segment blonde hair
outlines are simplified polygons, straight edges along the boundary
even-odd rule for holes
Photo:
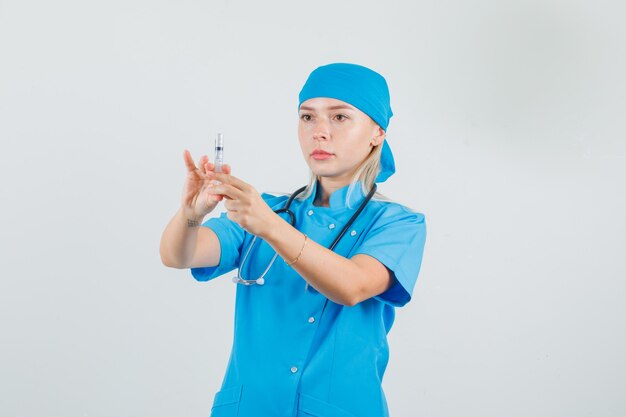
[[[383,142],[372,148],[369,154],[360,165],[356,171],[349,186],[346,196],[346,205],[351,208],[349,204],[351,195],[355,187],[360,185],[363,194],[368,194],[374,185],[380,169],[380,158],[382,151]],[[317,175],[310,171],[310,179],[304,191],[295,198],[299,200],[305,200],[310,196],[318,179]],[[381,194],[377,190],[372,199],[384,201],[391,201],[389,198]]]

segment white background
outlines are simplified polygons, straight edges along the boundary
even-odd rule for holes
[[[354,62],[369,66],[388,78],[394,114],[387,132],[399,172],[381,187],[381,192],[425,214],[428,231],[424,261],[411,303],[400,309],[390,334],[391,358],[384,382],[392,417],[617,416],[626,415],[626,259],[626,80],[626,8],[621,1],[349,1],[74,1],[0,0],[0,227],[0,416],[126,417],[206,416],[224,373],[232,339],[233,285],[227,276],[208,283],[195,282],[188,271],[163,267],[158,252],[162,230],[178,208],[185,172],[182,153],[187,147],[196,160],[205,153],[211,156],[215,133],[225,132],[226,156],[236,175],[263,191],[292,191],[307,181],[307,170],[297,143],[297,94],[311,69],[330,62]]]

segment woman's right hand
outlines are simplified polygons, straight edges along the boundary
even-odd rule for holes
[[[223,195],[209,194],[206,190],[213,180],[207,178],[207,171],[214,171],[214,164],[210,163],[207,155],[203,155],[198,162],[198,166],[195,165],[193,160],[189,151],[185,149],[184,154],[184,159],[187,169],[187,176],[185,182],[181,200],[182,207],[188,219],[201,220],[216,207],[219,202],[223,199]],[[222,168],[223,173],[230,174],[230,165],[224,164]]]

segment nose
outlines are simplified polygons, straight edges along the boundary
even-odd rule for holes
[[[313,133],[313,139],[318,141],[323,140],[328,140],[330,137],[330,133],[329,124],[324,121],[318,121],[315,126]]]

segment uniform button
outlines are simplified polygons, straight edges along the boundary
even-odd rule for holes
[[[315,318],[313,317],[309,317],[308,320],[309,323],[313,323],[315,322]]]
[[[358,233],[354,230],[352,230],[350,234],[352,236],[354,236]]]
[[[290,369],[292,373],[296,373],[298,370],[298,368],[294,366],[292,367],[290,368],[292,369]]]
[[[335,224],[331,224],[327,227],[329,227],[330,230],[331,228],[331,230],[335,228]]]
[[[313,210],[309,210],[307,214],[310,216],[313,215],[314,211],[313,213]]]

